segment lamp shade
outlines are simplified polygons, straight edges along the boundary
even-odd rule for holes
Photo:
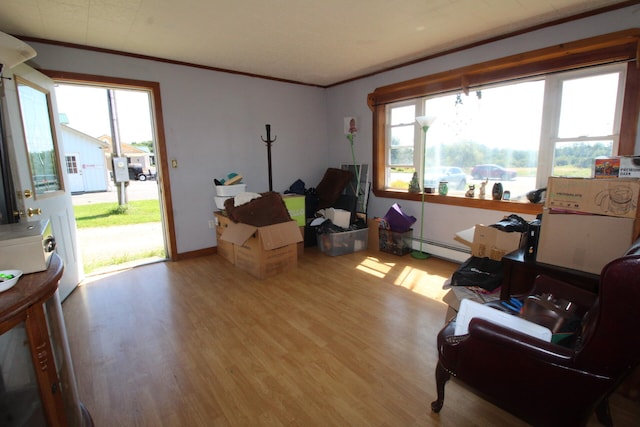
[[[422,128],[431,126],[436,119],[436,116],[428,115],[424,115],[426,116],[419,116],[415,118],[417,122]]]
[[[11,68],[36,56],[36,52],[32,47],[20,40],[3,32],[0,32],[0,64],[8,68]]]

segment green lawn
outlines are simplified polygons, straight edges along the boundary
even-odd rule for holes
[[[126,208],[121,209],[117,203],[99,203],[74,206],[74,213],[76,220],[77,228],[106,227],[110,226],[136,224],[152,222],[160,222],[161,218],[159,204],[157,200],[143,200],[141,201],[133,201],[128,204]]]

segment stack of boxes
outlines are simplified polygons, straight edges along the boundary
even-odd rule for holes
[[[217,253],[235,266],[258,278],[266,278],[296,267],[298,256],[302,254],[304,247],[302,241],[304,221],[304,195],[300,196],[295,195],[282,197],[287,209],[293,220],[259,227],[247,224],[232,221],[225,210],[224,202],[228,199],[233,198],[246,190],[246,184],[237,184],[233,185],[216,185],[216,206],[221,210],[214,212],[216,229],[217,247]]]
[[[273,276],[297,267],[298,252],[296,246],[303,239],[295,222],[291,221],[259,227],[229,221],[223,228],[218,243],[230,244],[233,252],[233,263],[239,268],[260,279]],[[229,257],[224,258],[231,261]]]
[[[546,201],[544,208],[536,257],[537,262],[598,274],[608,262],[621,256],[626,252],[639,233],[638,202],[640,191],[640,178],[618,178],[613,175],[614,179],[549,177]]]

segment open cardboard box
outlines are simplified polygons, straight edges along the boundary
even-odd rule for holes
[[[302,241],[302,236],[295,220],[281,223],[259,227],[241,223],[230,223],[219,238],[223,241],[233,243],[235,252],[235,265],[256,277],[261,278],[269,277],[290,269],[297,267],[297,243]]]
[[[221,237],[224,232],[233,222],[221,211],[219,212],[214,212],[214,214],[216,225],[217,251],[218,255],[219,255],[226,259],[233,264],[235,264],[235,249],[233,243],[227,241],[223,241]]]
[[[473,227],[461,231],[457,233],[454,239],[470,247],[473,256],[482,258],[487,257],[494,260],[500,261],[503,256],[516,250],[522,247],[526,239],[526,233],[516,232],[505,232],[494,227],[478,224]]]

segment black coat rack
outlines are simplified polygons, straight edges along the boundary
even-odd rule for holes
[[[271,139],[271,128],[270,124],[266,124],[266,140],[261,137],[262,141],[266,144],[267,148],[268,158],[268,172],[269,192],[273,191],[272,182],[272,170],[271,151],[271,147],[272,143],[276,141],[277,136]]]

